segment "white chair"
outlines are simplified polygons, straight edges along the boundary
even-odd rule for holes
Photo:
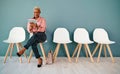
[[[40,47],[44,58],[45,61],[46,59],[46,55],[45,51],[43,47],[43,43],[40,43]],[[31,50],[30,53],[28,60],[28,62],[29,64],[31,59],[33,54],[33,50]],[[33,33],[30,33],[30,37],[32,37]],[[46,40],[44,43],[46,43],[48,41]]]
[[[22,48],[21,41],[22,43],[25,39],[25,30],[21,27],[15,27],[13,28],[12,28],[9,34],[9,35],[8,39],[3,41],[3,42],[8,43],[9,43],[8,49],[5,56],[4,60],[4,64],[5,63],[9,53],[10,53],[10,58],[12,58],[12,53],[15,43],[17,47],[17,48],[18,53],[21,48]],[[20,62],[22,62],[22,58],[21,57],[19,58]],[[24,55],[26,58],[25,52]],[[10,52],[10,50],[11,50],[11,51]]]
[[[109,44],[111,44],[116,43],[114,41],[110,41],[107,33],[104,29],[100,28],[96,28],[94,31],[93,36],[94,41],[98,44],[97,45],[94,50],[92,54],[93,57],[94,55],[98,49],[99,46],[100,48],[98,56],[97,62],[99,62],[102,49],[103,45],[104,47],[105,58],[106,56],[107,58],[106,49],[107,48],[110,55],[112,59],[112,62],[114,62],[114,58],[113,58],[111,50]]]
[[[71,43],[72,41],[70,39],[69,33],[67,29],[65,28],[57,28],[54,33],[53,40],[53,42],[57,43],[57,45],[53,55],[54,59],[54,62],[58,54],[59,50],[61,44],[63,44],[68,58],[69,62],[71,62],[71,60],[68,49],[67,44],[67,43]]]
[[[74,32],[74,40],[77,44],[78,43],[76,47],[72,56],[73,57],[74,57],[77,51],[78,51],[76,59],[76,62],[78,62],[78,57],[79,57],[82,45],[83,43],[85,50],[87,58],[88,56],[88,52],[90,57],[90,58],[92,62],[94,62],[93,58],[91,54],[90,49],[88,45],[89,44],[93,43],[94,42],[89,39],[89,35],[86,29],[84,28],[77,28]]]

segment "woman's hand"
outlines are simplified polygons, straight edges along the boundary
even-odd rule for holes
[[[30,33],[33,33],[33,25],[34,25],[31,21],[29,28]]]
[[[30,33],[33,33],[33,31],[30,27],[29,29]]]
[[[29,28],[30,33],[37,32],[38,27],[36,26],[38,25],[31,22]]]
[[[33,22],[29,22],[31,24],[35,24]]]

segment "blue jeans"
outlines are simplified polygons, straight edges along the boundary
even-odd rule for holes
[[[27,49],[31,46],[36,58],[40,58],[40,55],[38,51],[37,45],[38,43],[43,42],[47,39],[45,32],[36,32],[38,33],[34,33],[32,37],[29,39],[27,43],[27,44],[23,47]]]

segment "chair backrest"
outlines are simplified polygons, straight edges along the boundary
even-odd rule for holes
[[[69,43],[73,41],[70,40],[70,36],[68,30],[65,28],[57,28],[54,33],[53,40],[53,42],[58,43]]]
[[[107,31],[106,31],[102,28],[96,28],[93,33],[93,38],[95,42],[102,42],[100,41],[104,42],[102,41],[106,42],[104,41],[109,41],[109,39]]]
[[[16,27],[12,28],[9,34],[8,41],[9,39],[12,43],[12,41],[15,42],[21,42],[25,40],[25,30],[21,27]]]
[[[89,35],[88,31],[84,28],[77,28],[74,32],[74,41],[77,42],[81,42],[82,43],[90,41]]]

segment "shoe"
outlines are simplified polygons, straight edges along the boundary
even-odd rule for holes
[[[18,57],[22,56],[17,52],[18,53],[16,53]]]
[[[42,64],[38,64],[37,66],[38,68],[42,66]]]
[[[26,49],[24,47],[23,49],[16,53],[19,58],[23,53],[24,53]]]
[[[43,60],[40,58],[41,62],[41,64],[38,64],[37,66],[39,69],[42,65]]]

